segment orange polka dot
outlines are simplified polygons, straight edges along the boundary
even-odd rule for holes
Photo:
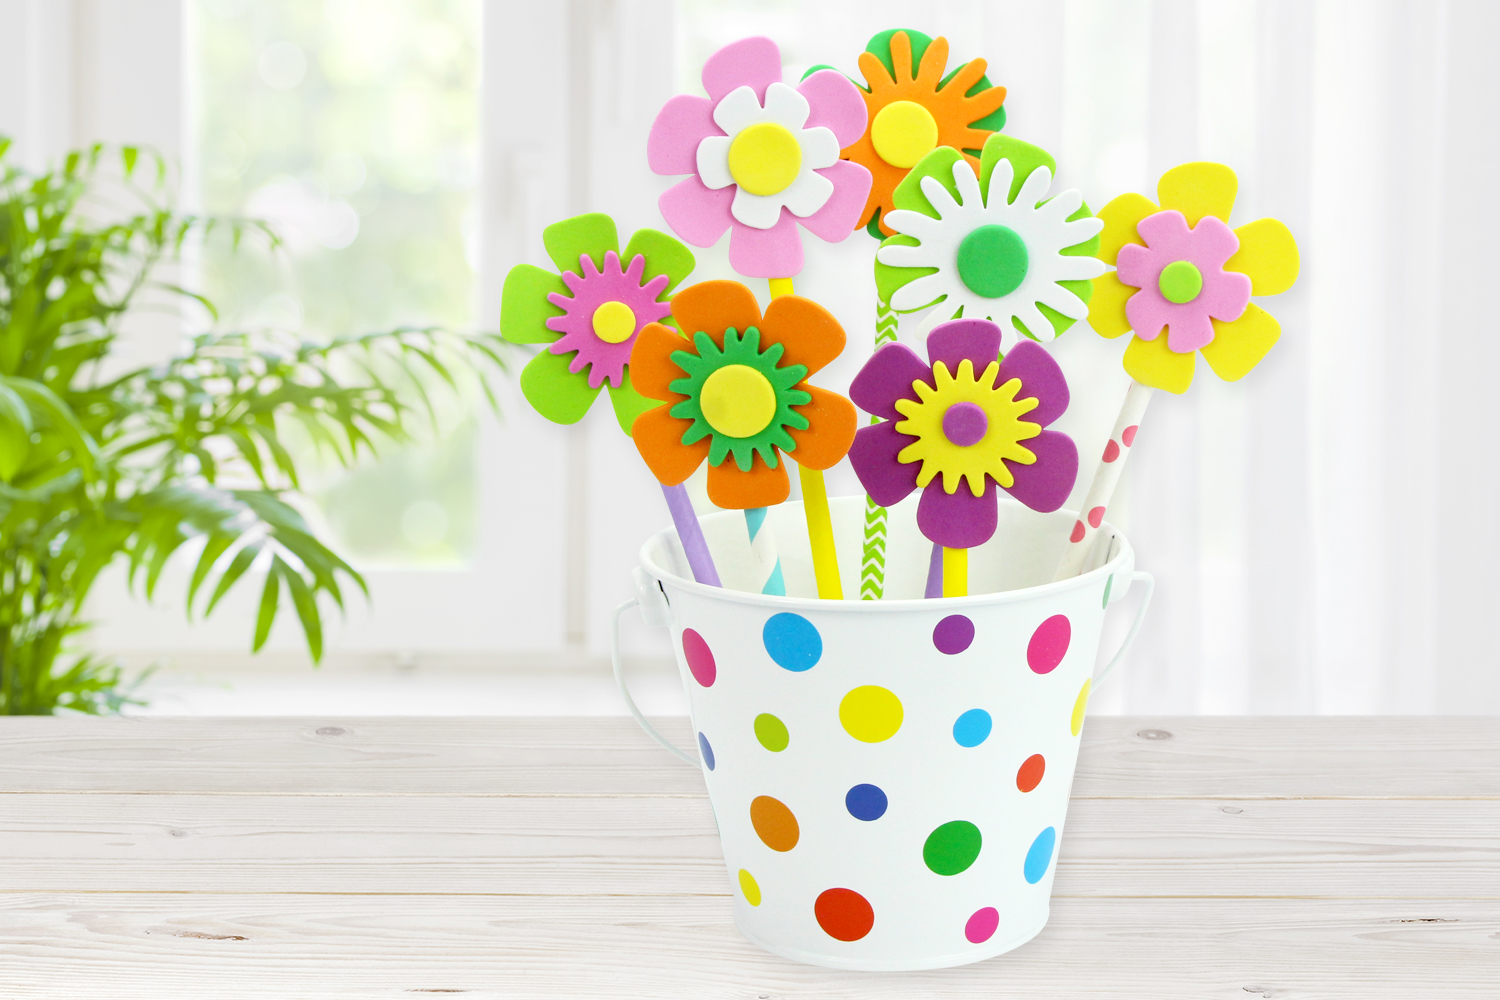
[[[752,801],[750,809],[752,825],[762,841],[773,850],[783,852],[792,850],[798,843],[800,832],[796,818],[789,808],[779,800],[769,796],[758,796]]]

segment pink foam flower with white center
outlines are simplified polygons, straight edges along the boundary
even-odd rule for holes
[[[867,168],[838,156],[863,135],[867,121],[866,104],[857,86],[836,70],[818,70],[794,87],[784,83],[779,48],[769,38],[755,37],[731,43],[709,57],[701,74],[708,98],[680,95],[669,100],[655,120],[648,139],[648,164],[659,175],[691,175],[660,196],[659,207],[669,226],[687,243],[708,248],[730,230],[729,264],[742,275],[770,278],[793,277],[803,268],[803,253],[799,225],[827,242],[841,242],[858,226],[873,180]]]
[[[612,250],[605,253],[603,271],[598,269],[588,254],[580,254],[580,272],[563,271],[561,278],[573,295],[569,297],[555,292],[547,294],[548,301],[564,310],[564,315],[547,318],[545,326],[565,335],[548,346],[548,351],[557,355],[578,352],[568,365],[570,373],[576,374],[588,366],[589,388],[598,389],[607,379],[614,388],[620,388],[624,381],[624,370],[639,331],[648,323],[659,321],[670,314],[670,304],[656,300],[670,280],[668,274],[659,274],[643,284],[641,280],[646,264],[644,255],[637,254],[626,269],[622,269],[618,254]],[[610,302],[624,303],[634,317],[634,332],[625,340],[615,343],[604,340],[595,331],[595,316],[599,307]]]
[[[1213,320],[1232,322],[1243,314],[1251,297],[1251,279],[1246,274],[1224,270],[1224,265],[1239,249],[1239,238],[1219,218],[1206,214],[1190,229],[1182,212],[1164,209],[1141,220],[1135,230],[1146,245],[1127,243],[1118,250],[1117,275],[1120,281],[1140,289],[1126,302],[1126,315],[1132,331],[1142,340],[1154,340],[1166,327],[1170,351],[1187,354],[1211,343],[1214,338]],[[1179,261],[1195,266],[1201,279],[1201,288],[1188,301],[1169,301],[1162,288],[1162,272]]]

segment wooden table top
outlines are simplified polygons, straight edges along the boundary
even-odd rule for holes
[[[730,891],[701,777],[653,745],[628,718],[344,719],[0,719],[0,998],[107,998],[578,997],[722,998],[891,997],[1236,999],[1500,997],[1500,720],[1437,718],[1102,718],[1088,720],[1047,929],[1017,951],[970,967],[917,973],[847,973],[795,964],[757,950],[733,927]],[[663,729],[687,745],[686,720],[664,720]]]

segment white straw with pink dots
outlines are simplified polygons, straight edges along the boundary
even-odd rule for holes
[[[1152,388],[1132,380],[1117,420],[1092,481],[1083,506],[1081,518],[1075,522],[1063,557],[1053,581],[1074,577],[1083,571],[1098,528],[1101,524],[1137,434],[1139,425],[1153,392]]]

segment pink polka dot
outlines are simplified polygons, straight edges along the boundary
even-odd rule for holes
[[[1121,450],[1119,445],[1115,440],[1111,439],[1107,444],[1104,451],[1102,460],[1106,463],[1112,463],[1118,459]]]
[[[1126,447],[1131,447],[1138,431],[1138,425],[1131,425],[1123,431],[1121,437],[1123,442]]]
[[[1059,665],[1068,650],[1071,637],[1071,623],[1065,615],[1059,614],[1048,618],[1038,626],[1030,640],[1027,651],[1027,660],[1031,669],[1038,674],[1047,674]]]
[[[1070,536],[1071,543],[1078,543],[1084,538],[1086,531],[1085,527],[1081,521],[1075,521],[1075,525]]]
[[[968,920],[965,927],[965,936],[970,943],[978,944],[989,940],[998,928],[999,916],[997,909],[993,907],[985,907],[975,912]]]
[[[682,643],[684,654],[693,677],[704,687],[711,687],[716,679],[716,665],[714,657],[705,640],[693,629],[684,629],[682,636]]]
[[[1097,528],[1100,526],[1105,510],[1104,506],[1099,506],[1092,509],[1088,512],[1088,521],[1091,527]]]

